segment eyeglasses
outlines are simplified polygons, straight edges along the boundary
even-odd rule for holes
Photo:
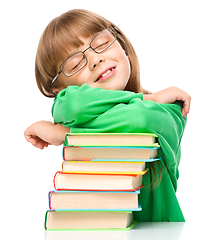
[[[87,58],[85,54],[86,51],[91,48],[92,50],[98,54],[102,53],[103,52],[107,49],[115,42],[117,37],[113,30],[119,31],[115,27],[111,29],[109,28],[108,28],[102,31],[94,37],[92,41],[90,42],[89,47],[82,52],[83,51],[80,51],[72,55],[65,60],[60,66],[60,70],[57,74],[52,81],[51,86],[53,85],[60,73],[63,73],[66,77],[70,77],[77,73],[78,72],[83,68],[85,67],[88,62]]]

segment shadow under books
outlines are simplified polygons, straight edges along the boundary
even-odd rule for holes
[[[166,239],[166,240],[170,239],[179,240],[183,230],[185,223],[177,222],[138,222],[131,231],[110,231],[112,232],[106,231],[45,231],[45,240],[59,240],[57,239],[63,240],[68,239],[77,240],[82,239],[86,240],[87,239],[92,240],[98,239],[96,240],[112,239],[123,240],[128,239],[126,240],[141,239],[146,239],[147,237],[151,237],[151,240],[161,240]]]

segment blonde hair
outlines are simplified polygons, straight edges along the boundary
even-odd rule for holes
[[[117,39],[126,53],[128,55],[131,67],[131,72],[129,80],[125,89],[125,90],[129,91],[146,93],[148,92],[142,88],[140,82],[140,75],[139,64],[137,56],[132,45],[128,39],[122,31],[116,25],[102,17],[94,13],[87,10],[74,9],[74,10],[69,11],[54,19],[50,22],[44,31],[40,39],[36,55],[35,68],[35,72],[37,84],[39,89],[45,96],[50,97],[56,97],[52,90],[51,82],[59,70],[58,67],[66,58],[72,50],[74,48],[80,47],[83,43],[80,39],[81,36],[87,38],[107,28],[111,28],[115,27],[120,31],[116,31]]]

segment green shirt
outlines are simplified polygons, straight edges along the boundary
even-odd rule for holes
[[[134,94],[133,92],[113,90],[104,90],[100,88],[92,88],[84,83],[81,87],[75,86],[70,86],[59,93],[55,99],[52,109],[52,113],[55,123],[60,123],[67,127],[74,133],[79,132],[83,133],[88,132],[92,133],[96,132],[139,133],[153,133],[157,134],[159,143],[161,146],[161,150],[159,154],[162,158],[159,163],[154,163],[154,170],[148,162],[146,166],[150,169],[146,175],[144,175],[143,180],[145,187],[141,189],[141,193],[138,200],[141,201],[142,208],[142,212],[134,212],[135,218],[139,221],[153,221],[157,222],[164,221],[181,222],[185,221],[176,196],[177,182],[179,175],[178,167],[179,165],[181,154],[180,144],[186,123],[186,119],[184,119],[181,113],[181,104],[161,104],[151,101],[143,101],[143,93]],[[151,183],[154,179],[157,174],[157,185],[151,190]]]

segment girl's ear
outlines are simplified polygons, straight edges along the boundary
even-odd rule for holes
[[[64,89],[65,88],[59,87],[53,87],[52,91],[57,95],[60,91]]]

